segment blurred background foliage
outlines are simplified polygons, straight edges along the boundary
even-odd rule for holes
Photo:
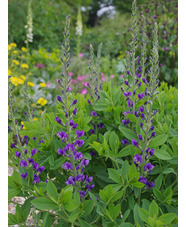
[[[132,0],[75,0],[32,0],[33,30],[33,43],[29,44],[29,49],[30,53],[43,47],[47,52],[52,53],[54,49],[59,49],[63,40],[63,33],[65,18],[69,13],[71,17],[71,51],[72,55],[76,55],[77,40],[76,29],[77,15],[78,7],[81,7],[81,13],[83,25],[83,32],[81,37],[80,50],[88,61],[90,42],[97,49],[100,42],[103,42],[102,59],[102,72],[109,77],[113,74],[123,73],[123,60],[126,56],[126,52],[129,48],[130,40],[130,22],[131,6]],[[160,57],[160,80],[166,82],[170,85],[177,86],[178,76],[177,67],[178,53],[177,49],[178,33],[178,17],[177,13],[178,5],[178,0],[156,0],[152,1],[138,0],[138,15],[140,28],[142,27],[141,16],[145,14],[147,26],[147,34],[149,38],[148,42],[151,43],[151,36],[154,22],[157,21],[159,26],[159,41],[160,47],[159,51]],[[9,16],[8,14],[9,43],[15,42],[19,48],[25,46],[25,42],[26,33],[25,26],[27,22],[27,16],[28,0],[9,0],[8,3]],[[141,33],[141,28],[139,31],[139,38]],[[150,55],[150,47],[148,52]],[[39,62],[42,63],[42,58]],[[79,72],[81,74],[85,72]]]

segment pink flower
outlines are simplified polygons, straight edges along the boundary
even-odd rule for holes
[[[78,76],[77,79],[79,81],[81,81],[85,78],[87,77],[83,75],[82,76]]]
[[[78,56],[82,58],[84,57],[84,54],[83,53],[79,53],[79,55]]]
[[[70,87],[67,88],[69,89],[67,90],[72,91],[72,88]]]
[[[73,79],[72,78],[70,83],[76,83],[77,84],[79,82]]]
[[[121,73],[120,78],[123,78],[123,75]]]
[[[73,73],[74,72],[69,72],[68,76],[72,77]]]
[[[81,84],[82,84],[86,87],[88,87],[88,82],[81,82]]]
[[[40,63],[36,63],[35,66],[40,69],[44,68],[46,66],[44,64]]]
[[[104,77],[104,74],[103,73],[99,74],[103,77]]]
[[[86,88],[84,88],[81,92],[81,94],[86,94],[88,92]]]
[[[50,84],[46,84],[46,87],[49,88]]]
[[[101,78],[104,83],[106,80],[106,79],[103,75],[102,78]]]
[[[114,77],[114,75],[111,75],[110,78],[113,79]]]

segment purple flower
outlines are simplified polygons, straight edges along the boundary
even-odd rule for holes
[[[124,84],[128,86],[128,81],[123,82],[126,83]]]
[[[140,105],[139,112],[144,112],[144,108],[145,107],[141,106]]]
[[[57,96],[57,100],[60,102],[62,102],[62,100],[60,96]]]
[[[29,164],[34,164],[35,163],[33,158],[28,158],[27,160]]]
[[[90,191],[96,186],[94,184],[88,185],[87,183],[86,188],[87,188],[89,192]]]
[[[92,182],[93,178],[92,176],[88,177],[88,175],[86,175],[85,182],[86,184]]]
[[[141,121],[140,123],[140,127],[142,128],[143,127],[143,123]]]
[[[150,151],[150,147],[149,146],[146,150],[146,154],[147,153]]]
[[[77,128],[77,124],[78,123],[74,124],[72,128],[75,129]]]
[[[128,118],[127,120],[123,119],[122,122],[123,124],[127,126],[130,122],[130,120]]]
[[[77,191],[80,193],[80,197],[82,197],[86,196],[86,192],[84,191]]]
[[[81,147],[84,143],[84,140],[76,140],[74,143],[75,146],[79,145],[77,146]]]
[[[143,112],[141,115],[142,118],[145,118],[145,116]]]
[[[74,126],[74,121],[72,120],[70,120],[69,124],[71,127]]]
[[[141,156],[141,155],[136,154],[133,158],[134,163],[136,166],[140,166],[142,164],[143,160]]]
[[[124,96],[128,98],[130,95],[131,97],[131,92],[124,92],[124,94],[123,92]]]
[[[78,138],[84,135],[84,131],[82,130],[83,131],[76,130],[76,132],[77,138]]]
[[[98,116],[97,115],[96,111],[92,111],[90,115],[94,117]]]
[[[65,115],[66,119],[68,117],[68,113],[66,111]]]
[[[12,143],[11,144],[11,148],[16,148],[16,145]]]
[[[77,102],[77,100],[74,100],[72,103],[72,105],[75,105]]]
[[[83,174],[79,174],[81,175],[77,175],[75,178],[75,181],[79,181],[80,182],[84,180],[85,176]]]
[[[144,171],[147,171],[149,174],[154,167],[150,162],[148,163],[144,166]]]
[[[134,146],[138,147],[138,141],[137,141],[133,139],[131,140],[133,141],[131,141]]]
[[[37,170],[35,169],[39,168],[39,164],[38,163],[34,163],[33,165],[33,169]]]
[[[127,139],[123,139],[121,142],[122,144],[126,145],[130,144],[129,143]]]
[[[79,160],[83,158],[84,158],[84,154],[83,156],[81,152],[76,152],[74,156],[74,157],[75,160]]]
[[[61,119],[58,117],[56,117],[56,122],[60,124],[62,123]]]
[[[130,74],[129,70],[126,71],[128,75]]]
[[[141,134],[139,134],[138,137],[139,140],[143,140],[143,138]]]
[[[24,152],[26,155],[28,151],[27,152],[27,148]]]
[[[73,113],[75,116],[77,112],[77,108],[76,107],[73,111]]]
[[[23,173],[21,173],[21,177],[25,179],[27,178],[27,172]]]
[[[91,102],[88,98],[87,102],[91,105]]]
[[[15,153],[16,157],[20,158],[21,157],[21,153],[17,151]]]
[[[133,101],[128,100],[127,102],[127,106],[130,107],[134,106],[133,105]]]
[[[138,181],[144,184],[147,184],[148,181],[147,180],[145,177],[140,176]]]
[[[149,190],[153,187],[155,186],[154,182],[148,182],[146,185],[148,186],[148,190]]]
[[[57,150],[57,153],[61,155],[65,155],[65,150],[60,148]]]
[[[103,123],[100,123],[96,125],[98,126],[96,127],[100,128],[104,128],[105,127]]]
[[[73,167],[71,163],[67,162],[63,164],[62,167],[62,168],[68,170],[66,171],[70,170],[73,170]]]
[[[145,95],[143,92],[142,94],[138,94],[138,97],[140,101]]]
[[[27,166],[27,162],[25,160],[21,160],[20,163],[20,167],[26,167]]]
[[[89,132],[92,134],[94,134],[96,132],[92,129],[91,128]]]
[[[64,183],[67,185],[68,185],[72,184],[74,187],[75,184],[74,177],[70,176],[66,182]]]
[[[151,137],[154,137],[156,133],[154,132],[152,132]]]
[[[154,126],[151,126],[149,130],[151,131],[154,130]]]
[[[40,175],[45,169],[45,168],[46,167],[42,166],[38,168],[37,171],[37,173],[38,171]]]
[[[154,149],[151,149],[150,152],[150,156],[153,156],[154,154]]]
[[[95,151],[92,151],[89,153],[92,157],[97,155]]]
[[[87,166],[89,164],[89,160],[82,159],[81,163],[80,164],[82,167]]]
[[[44,143],[44,141],[43,140],[39,140],[39,144]]]
[[[40,181],[39,176],[38,176],[35,174],[34,173],[33,184],[39,183]]]
[[[34,156],[36,154],[37,150],[36,148],[32,149],[31,152],[32,156]]]

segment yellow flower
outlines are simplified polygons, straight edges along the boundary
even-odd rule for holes
[[[28,64],[23,63],[22,65],[21,63],[21,67],[27,69],[29,68]]]
[[[32,87],[36,85],[32,82],[28,82],[27,84]]]
[[[8,47],[8,51],[11,50],[11,46],[9,44]]]
[[[44,106],[47,102],[47,100],[41,97],[40,99],[39,97],[38,104],[40,104],[42,106]]]
[[[17,47],[17,44],[15,43],[11,43],[10,46],[13,47]]]
[[[40,114],[44,113],[42,112],[44,111],[39,111]]]
[[[40,83],[41,88],[42,87],[46,87],[46,84],[44,83]]]
[[[24,47],[23,47],[21,49],[23,52],[27,52],[27,49]]]
[[[24,82],[26,78],[24,75],[23,75],[19,76],[21,77]]]
[[[13,62],[15,65],[19,65],[19,61],[18,61],[14,59]]]
[[[34,121],[38,120],[38,118],[33,118],[33,122]]]
[[[16,54],[19,52],[16,50],[14,50],[13,53]]]
[[[33,107],[35,107],[37,105],[34,103],[30,105]]]
[[[24,80],[20,79],[16,77],[11,77],[10,79],[11,83],[15,85],[16,86],[18,86],[18,84],[24,84]]]
[[[12,73],[12,71],[8,69],[8,75],[11,75]]]
[[[24,122],[21,122],[21,125],[23,125],[23,129],[26,129],[25,125],[24,127]]]

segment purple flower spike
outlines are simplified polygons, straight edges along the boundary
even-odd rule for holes
[[[34,164],[35,163],[33,158],[28,158],[27,160],[29,164]]]
[[[128,75],[130,74],[129,70],[126,71]]]
[[[128,100],[127,102],[127,106],[130,107],[134,106],[133,105],[133,101]]]
[[[82,159],[81,163],[80,164],[82,167],[87,166],[89,164],[89,160]]]
[[[147,184],[148,182],[146,178],[141,176],[140,176],[138,181],[144,184]]]
[[[150,131],[154,130],[154,126],[151,126],[150,129]]]
[[[77,191],[80,193],[80,197],[82,197],[86,196],[86,192],[84,191]]]
[[[130,122],[130,120],[128,118],[127,120],[123,119],[122,122],[123,124],[127,126]]]
[[[93,178],[91,175],[89,178],[87,174],[86,177],[85,182],[86,184],[92,182]]]
[[[80,182],[84,180],[85,176],[83,174],[79,174],[81,175],[77,175],[75,178],[75,181],[79,181]]]
[[[16,148],[16,145],[12,143],[11,144],[11,148]]]
[[[57,100],[60,102],[62,102],[62,100],[60,96],[57,96]]]
[[[74,124],[72,128],[75,129],[77,128],[77,124],[78,123]]]
[[[23,173],[21,173],[21,177],[25,179],[27,178],[27,172]]]
[[[156,133],[154,132],[152,132],[151,137],[154,137]]]
[[[74,125],[74,121],[72,120],[70,120],[69,124],[72,128]]]
[[[128,81],[123,82],[126,83],[124,84],[128,86]]]
[[[31,152],[32,156],[34,156],[36,154],[37,150],[36,148],[32,149]]]
[[[154,149],[151,149],[150,152],[150,156],[153,156],[154,154]]]
[[[26,167],[27,166],[27,162],[25,160],[21,160],[20,163],[20,167]]]
[[[141,155],[136,154],[133,158],[134,163],[136,166],[140,166],[142,164],[143,160],[141,156]]]
[[[91,105],[91,102],[88,98],[87,102]]]
[[[150,151],[150,147],[149,146],[146,150],[146,154],[147,153]]]
[[[83,156],[81,152],[76,152],[74,156],[74,157],[75,160],[79,160],[83,158],[84,158],[84,154]]]
[[[60,148],[57,150],[57,153],[61,155],[65,155],[65,150]]]
[[[143,140],[143,138],[141,134],[139,134],[138,137],[139,140]]]
[[[142,106],[139,108],[139,112],[144,112],[144,107]]]
[[[138,147],[138,141],[137,141],[133,139],[131,140],[133,141],[131,141],[134,146]]]
[[[140,123],[140,127],[142,128],[143,127],[143,123],[141,121]]]
[[[154,167],[150,162],[148,163],[144,166],[144,171],[147,171],[149,174]]]
[[[84,140],[76,140],[74,143],[75,146],[79,145],[77,146],[81,147],[84,143]]]
[[[15,153],[16,157],[20,158],[21,157],[21,153],[17,151]]]
[[[138,99],[141,100],[145,95],[143,92],[142,94],[138,94]]]
[[[37,173],[38,171],[40,175],[45,169],[45,168],[46,167],[42,166],[38,168],[37,171]]]

